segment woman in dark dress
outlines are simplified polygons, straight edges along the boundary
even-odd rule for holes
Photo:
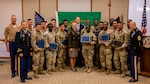
[[[72,28],[68,33],[68,40],[69,54],[70,60],[71,70],[75,72],[76,71],[77,71],[75,67],[76,61],[76,57],[78,56],[78,52],[80,47],[79,45],[80,41],[80,36],[79,31],[77,31],[76,23],[74,21],[72,24]]]

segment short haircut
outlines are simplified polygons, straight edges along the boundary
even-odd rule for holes
[[[124,23],[121,22],[116,22],[122,24]]]
[[[11,17],[15,16],[16,18],[16,15],[11,15]]]
[[[94,21],[99,19],[97,18],[95,18]]]
[[[64,19],[63,22],[68,21],[67,19]]]
[[[100,23],[105,23],[101,21]]]
[[[25,22],[27,21],[23,20],[22,19],[21,24],[24,22]]]
[[[64,24],[64,23],[60,23],[59,26],[65,25]]]
[[[42,24],[39,23],[38,22],[35,26],[35,27]]]
[[[56,21],[56,19],[51,19],[51,21]]]
[[[42,24],[42,22],[46,23],[46,21],[41,21]]]
[[[27,19],[27,21],[33,20],[31,19]]]

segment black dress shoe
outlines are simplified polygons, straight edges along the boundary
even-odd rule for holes
[[[32,80],[32,77],[27,77],[24,79],[28,80]]]
[[[129,82],[136,82],[138,80],[132,79],[130,79]]]
[[[15,74],[13,74],[12,73],[11,78],[14,78],[15,76]]]
[[[20,82],[25,83],[25,79],[20,79]]]

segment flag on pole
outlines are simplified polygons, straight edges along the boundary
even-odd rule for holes
[[[146,10],[146,0],[144,0],[143,15],[142,16],[142,26],[141,24],[142,35],[146,35],[147,31],[147,27],[146,29],[147,23]]]
[[[42,21],[46,21],[45,20],[39,13],[35,11],[35,25],[41,23]]]

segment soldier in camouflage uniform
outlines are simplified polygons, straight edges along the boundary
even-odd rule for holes
[[[90,26],[86,26],[86,28],[85,28],[81,31],[82,35],[90,35],[91,39],[91,42],[89,43],[82,43],[82,54],[84,58],[85,64],[85,69],[82,71],[89,73],[91,72],[93,67],[93,63],[94,49],[94,45],[96,42],[96,38],[95,34],[91,31]]]
[[[53,26],[53,30],[56,34],[59,30],[59,29],[56,25],[56,19],[51,19],[51,22]]]
[[[60,71],[64,71],[63,67],[64,68],[63,66],[66,65],[64,63],[66,59],[66,55],[67,41],[67,34],[64,30],[65,27],[63,23],[61,23],[59,28],[61,29],[57,32],[56,37],[56,41],[58,44],[58,48],[59,46],[58,51],[58,55],[57,62],[58,70]]]
[[[98,24],[98,20],[96,18],[94,21],[94,33],[96,36],[97,37],[97,41],[95,45],[95,54],[93,58],[94,65],[98,67],[99,69],[100,65],[100,61],[99,52],[100,46],[98,42],[98,36],[99,32],[103,29],[103,22],[100,22],[100,24]]]
[[[100,46],[100,51],[99,56],[100,54],[100,60],[102,67],[100,70],[100,72],[104,72],[107,67],[106,75],[110,74],[110,73],[112,66],[112,49],[111,45],[113,41],[114,37],[114,35],[113,35],[111,30],[109,29],[108,28],[108,22],[105,21],[104,24],[104,28],[103,29],[99,34],[98,38]],[[109,35],[109,37],[108,41],[106,41],[102,40],[101,36],[103,35]]]
[[[116,32],[115,33],[114,37],[114,41],[117,41],[121,43],[121,46],[120,44],[114,45],[116,44],[113,44],[114,50],[115,48],[114,53],[114,63],[115,67],[117,70],[116,69],[115,74],[120,74],[122,70],[122,76],[120,77],[125,77],[126,73],[125,75],[127,68],[127,55],[126,48],[128,44],[129,37],[129,33],[124,29],[123,28],[123,24],[120,22],[118,22],[118,24],[117,28],[118,28]],[[121,67],[121,71],[120,72],[120,67]],[[120,65],[121,63],[121,66]]]
[[[53,28],[52,24],[48,24],[48,31],[44,33],[44,38],[46,50],[45,48],[46,59],[46,63],[47,69],[48,74],[51,74],[51,71],[56,71],[55,68],[56,59],[57,51],[52,50],[49,48],[49,44],[52,43],[57,43],[55,41],[56,35],[55,37],[55,32],[51,29]]]
[[[41,31],[41,24],[37,24],[36,27],[35,31],[32,32],[31,37],[31,44],[33,48],[33,56],[32,57],[33,61],[33,65],[32,65],[34,73],[34,77],[37,78],[38,78],[38,73],[41,74],[45,74],[45,72],[41,70],[43,70],[44,56],[44,52],[43,51],[44,49],[43,48],[39,48],[37,44],[38,41],[40,40],[44,40],[43,35],[43,33]]]
[[[43,34],[45,34],[47,32],[46,23],[45,21],[42,21],[41,24]],[[44,50],[44,59],[43,70],[46,70],[47,69],[46,64],[46,59],[45,48]]]

